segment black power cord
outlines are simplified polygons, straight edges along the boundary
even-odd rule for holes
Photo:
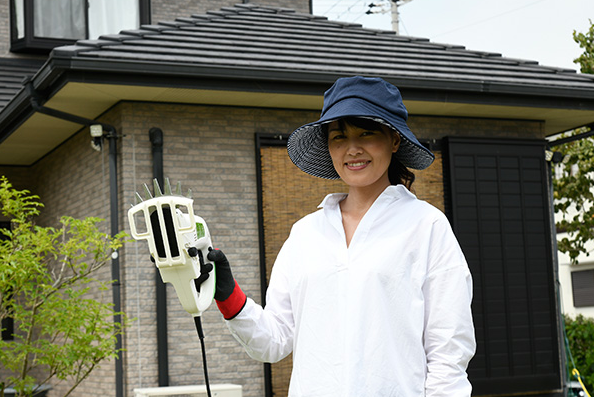
[[[204,375],[207,394],[208,397],[212,397],[210,387],[209,379],[208,374],[206,354],[205,348],[204,337],[204,333],[202,327],[201,320],[201,316],[194,316],[194,320],[201,346],[203,365]]]

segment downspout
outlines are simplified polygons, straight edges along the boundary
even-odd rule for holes
[[[112,128],[106,137],[109,141],[109,163],[110,185],[110,212],[111,234],[112,237],[119,233],[118,216],[118,196],[117,173],[117,136],[115,128],[111,127]],[[111,276],[114,281],[112,291],[115,315],[114,316],[114,324],[121,324],[121,291],[120,272],[119,255],[116,250],[112,256]],[[116,376],[116,397],[124,397],[123,370],[123,363],[121,354],[122,346],[122,337],[121,333],[116,336],[116,349],[117,353],[115,365],[116,369],[115,378]]]
[[[110,229],[111,237],[114,237],[119,231],[118,218],[118,193],[117,170],[117,141],[118,137],[115,127],[111,125],[82,117],[58,110],[46,107],[40,104],[42,98],[35,90],[30,79],[27,79],[24,83],[30,96],[30,102],[32,107],[35,111],[46,115],[86,126],[96,125],[98,124],[102,126],[103,130],[108,132],[101,137],[109,140],[109,165],[110,187]],[[119,255],[118,251],[114,251],[111,256],[111,276],[113,281],[112,286],[112,291],[114,310],[114,324],[118,327],[121,323],[121,294],[120,271]],[[123,371],[123,365],[121,353],[122,347],[122,334],[116,335],[116,344],[115,348],[117,352],[115,364],[116,397],[124,397]]]
[[[553,162],[548,162],[546,169],[548,187],[549,215],[551,219],[549,230],[551,236],[552,252],[553,271],[555,286],[554,284],[555,295],[557,299],[556,303],[557,309],[557,330],[559,334],[558,338],[560,361],[560,370],[563,392],[563,396],[567,396],[570,380],[568,376],[567,365],[567,352],[566,348],[564,323],[562,309],[562,300],[559,277],[559,271],[558,250],[554,204],[553,174],[552,170]]]
[[[166,284],[163,283],[159,270],[155,266],[156,301],[157,301],[156,309],[157,315],[157,351],[158,373],[158,384],[160,387],[169,386],[168,359],[168,343],[167,320],[167,303]],[[153,178],[157,179],[160,186],[164,186],[163,161],[163,131],[159,128],[152,127],[149,131],[149,138],[152,144],[153,172]]]
[[[588,127],[590,131],[567,137],[554,140],[547,142],[547,150],[551,150],[551,157],[547,169],[549,188],[549,204],[552,223],[550,232],[552,236],[554,273],[555,281],[555,290],[557,298],[558,328],[560,335],[559,337],[560,341],[561,372],[563,384],[563,395],[567,396],[570,388],[571,378],[570,372],[567,368],[567,351],[568,347],[566,341],[562,308],[562,298],[560,289],[558,251],[557,234],[555,220],[554,200],[553,177],[553,165],[564,160],[561,152],[554,151],[553,148],[560,145],[586,139],[594,135],[594,122],[582,127]]]

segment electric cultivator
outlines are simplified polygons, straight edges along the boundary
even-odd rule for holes
[[[212,303],[216,286],[214,264],[209,262],[207,256],[212,247],[211,237],[206,223],[202,218],[194,214],[191,190],[185,198],[181,192],[181,183],[177,184],[175,193],[172,192],[169,180],[165,178],[165,194],[161,190],[158,181],[154,178],[154,198],[146,184],[144,184],[145,200],[136,192],[137,203],[127,212],[132,236],[137,240],[146,240],[149,246],[150,258],[156,265],[164,283],[172,283],[184,309],[193,316],[201,346],[206,390],[208,397],[212,396],[209,383],[203,332],[200,317]]]
[[[215,273],[213,264],[208,262],[207,255],[212,246],[210,234],[206,223],[202,218],[194,214],[190,190],[187,198],[181,194],[181,183],[177,184],[175,193],[172,192],[169,180],[165,179],[164,194],[155,178],[154,183],[154,197],[145,183],[145,200],[136,192],[137,204],[127,212],[132,236],[137,240],[147,240],[151,259],[159,269],[163,282],[172,284],[184,309],[194,317],[199,317],[212,304],[215,288]]]

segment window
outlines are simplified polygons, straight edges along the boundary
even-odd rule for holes
[[[2,330],[1,335],[1,340],[13,340],[14,326],[13,318],[7,317],[1,320],[0,329]],[[0,221],[0,229],[6,229],[10,228],[10,222]],[[0,233],[0,241],[7,239],[5,235]],[[0,294],[0,299],[2,298]]]
[[[104,34],[115,34],[125,29],[132,29],[137,28],[142,24],[150,23],[150,0],[10,0],[11,38],[11,52],[49,53],[54,47],[71,44],[80,39],[95,39]]]
[[[594,306],[594,270],[586,270],[582,271],[575,271],[571,273],[573,298],[575,307],[581,307]]]

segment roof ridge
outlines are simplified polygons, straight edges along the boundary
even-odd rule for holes
[[[260,5],[249,3],[242,4],[237,4],[233,6],[223,7],[218,10],[207,11],[206,15],[192,14],[192,18],[197,17],[207,18],[212,15],[219,17],[224,18],[228,15],[233,15],[246,14],[252,12],[258,13],[279,14],[289,15],[295,17],[301,17],[305,20],[314,21],[326,21],[330,24],[346,28],[357,28],[383,34],[396,34],[390,31],[376,29],[366,28],[361,24],[347,21],[338,21],[330,20],[325,16],[321,16],[310,13],[299,12],[292,8],[279,7],[268,5]]]
[[[248,8],[251,10],[261,9],[262,10],[274,10],[275,12],[286,13],[296,13],[296,10],[292,8],[272,6],[273,5],[261,5],[250,3],[243,3],[241,4],[236,4],[232,7],[226,7],[229,8]]]
[[[124,30],[117,34],[104,35],[96,40],[80,40],[74,46],[60,47],[53,53],[57,56],[80,56],[119,59],[145,57],[147,61],[161,61],[167,59],[171,62],[206,64],[233,63],[235,58],[238,67],[244,64],[243,53],[262,53],[263,57],[254,57],[253,66],[265,68],[307,69],[314,59],[326,59],[329,65],[323,65],[325,70],[334,70],[338,73],[367,73],[398,74],[398,70],[368,62],[363,57],[349,65],[332,67],[332,59],[340,59],[340,48],[357,48],[386,57],[390,54],[405,54],[406,63],[437,67],[435,77],[446,76],[442,70],[447,70],[451,79],[474,81],[475,77],[469,75],[468,70],[474,70],[474,75],[481,75],[490,69],[496,70],[501,65],[507,68],[506,74],[509,81],[525,84],[526,75],[538,84],[548,76],[590,84],[594,76],[577,74],[574,70],[540,65],[537,61],[506,57],[496,52],[470,50],[462,45],[434,42],[427,38],[398,35],[392,31],[369,28],[357,23],[330,20],[326,17],[297,11],[290,8],[244,3],[212,11],[141,26],[137,29]],[[290,58],[274,57],[282,52],[283,40],[304,49],[302,53]],[[338,48],[338,52],[323,55],[317,49],[322,41],[327,48]],[[179,42],[184,45],[172,45],[169,49],[167,42]],[[215,37],[224,38],[225,43],[219,43]],[[460,63],[468,63],[464,68],[458,69]],[[308,45],[311,50],[311,56],[306,56]],[[266,40],[278,36],[278,40]],[[430,58],[424,58],[430,52]]]
[[[204,14],[193,14],[189,17],[179,17],[172,21],[160,21],[156,24],[141,25],[138,29],[124,30],[118,34],[102,35],[98,40],[80,40],[75,44],[87,47],[100,47],[105,44],[112,44],[121,43],[127,38],[151,36],[169,30],[178,30],[184,26],[194,26],[198,23],[222,19],[228,19],[227,17],[232,15],[251,14],[289,15],[293,17],[301,17],[305,20],[312,22],[324,21],[329,26],[359,30],[383,36],[392,36],[398,41],[414,43],[425,43],[447,51],[476,55],[482,58],[500,58],[505,61],[522,65],[536,66],[560,74],[576,74],[576,70],[551,66],[540,65],[538,61],[503,56],[501,53],[477,50],[471,50],[462,45],[434,42],[427,38],[399,35],[392,31],[365,27],[361,24],[352,22],[331,20],[324,16],[320,16],[310,13],[298,12],[292,8],[256,4],[252,3],[242,3],[223,7],[217,10],[209,10]],[[590,79],[594,79],[594,75],[586,75]]]

